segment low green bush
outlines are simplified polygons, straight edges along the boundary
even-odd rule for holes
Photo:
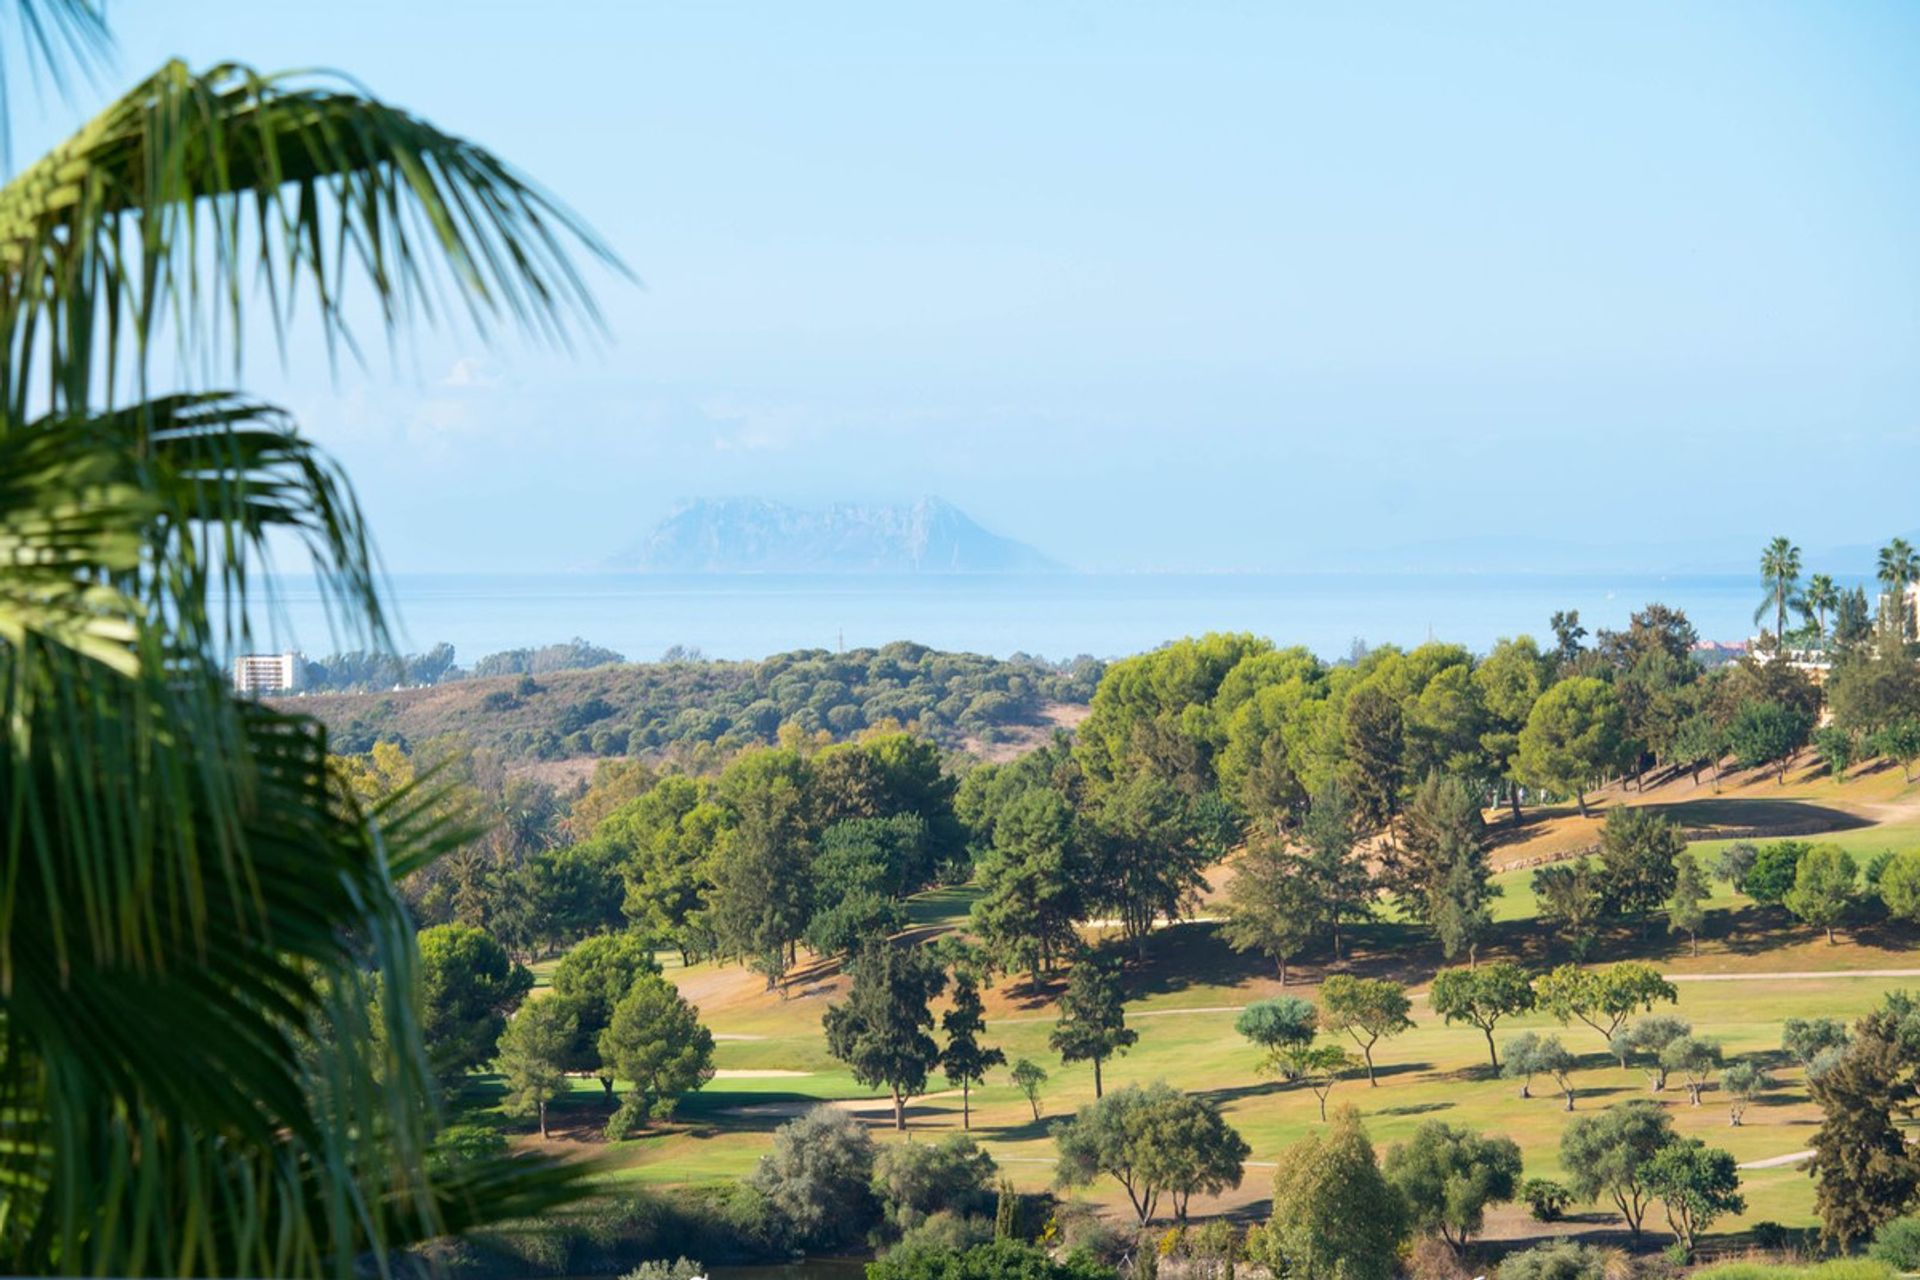
[[[1511,1254],[1502,1260],[1497,1269],[1498,1280],[1609,1280],[1610,1276],[1619,1274],[1624,1256],[1618,1251],[1570,1240],[1559,1240]]]
[[[1722,1264],[1701,1269],[1693,1273],[1692,1280],[1892,1280],[1895,1269],[1883,1261],[1867,1258],[1842,1258],[1810,1265],[1784,1265],[1742,1261]]]
[[[1869,1252],[1873,1258],[1903,1272],[1920,1271],[1920,1218],[1908,1217],[1892,1221],[1882,1226],[1876,1234]]]
[[[897,1248],[867,1267],[868,1280],[1117,1280],[1114,1269],[1077,1250],[1059,1262],[1037,1247],[1004,1239],[964,1249],[937,1248]]]
[[[682,1257],[671,1260],[656,1260],[644,1262],[626,1273],[622,1280],[700,1280],[707,1275],[707,1269],[701,1263]]]
[[[790,1254],[764,1198],[748,1187],[735,1184],[675,1192],[671,1197],[641,1191],[603,1198],[562,1213],[473,1235],[426,1251],[422,1259],[453,1280],[517,1280],[540,1276],[618,1275],[645,1264],[668,1265],[662,1259],[703,1259],[723,1265],[785,1260]]]
[[[922,1249],[940,1249],[962,1251],[991,1241],[994,1237],[993,1222],[982,1216],[957,1214],[946,1211],[939,1211],[925,1217],[904,1232],[889,1252]]]
[[[1518,1198],[1527,1203],[1535,1220],[1542,1222],[1552,1222],[1561,1219],[1572,1198],[1570,1190],[1560,1183],[1544,1178],[1530,1178],[1523,1182],[1518,1191]]]

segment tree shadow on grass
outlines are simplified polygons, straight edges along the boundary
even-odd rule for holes
[[[1027,1118],[1014,1123],[983,1123],[976,1121],[972,1131],[976,1135],[989,1135],[996,1140],[1011,1142],[1038,1140],[1049,1138],[1057,1126],[1067,1123],[1074,1118],[1071,1112],[1052,1114],[1044,1113],[1038,1120]]]
[[[1382,1116],[1395,1116],[1399,1117],[1423,1115],[1454,1108],[1456,1104],[1450,1101],[1410,1104],[1380,1109],[1372,1114]]]
[[[1691,839],[1729,838],[1733,833],[1757,830],[1799,836],[1857,829],[1872,825],[1871,818],[1805,799],[1773,799],[1742,796],[1738,798],[1703,798],[1642,806],[1648,810],[1680,825]],[[1765,835],[1750,838],[1771,838]]]
[[[1184,922],[1159,928],[1143,939],[1138,947],[1118,952],[1128,958],[1125,985],[1129,999],[1182,992],[1198,986],[1243,986],[1259,980],[1277,978],[1277,968],[1263,955],[1237,951],[1226,942],[1217,923]]]
[[[1433,1063],[1422,1061],[1409,1062],[1401,1061],[1377,1061],[1373,1073],[1376,1078],[1387,1079],[1396,1076],[1431,1071]],[[1344,1079],[1357,1083],[1360,1087],[1367,1087],[1368,1081],[1367,1073],[1363,1066],[1351,1071]]]
[[[1229,1086],[1191,1091],[1194,1096],[1201,1097],[1222,1105],[1246,1099],[1261,1098],[1296,1092],[1303,1095],[1307,1093],[1306,1086],[1302,1083],[1274,1079],[1245,1085]]]

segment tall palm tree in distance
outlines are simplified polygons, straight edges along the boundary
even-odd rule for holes
[[[503,323],[559,342],[598,322],[577,261],[612,260],[570,214],[496,157],[339,79],[168,63],[0,189],[0,858],[0,1271],[16,1274],[355,1276],[410,1243],[542,1209],[577,1189],[577,1173],[535,1161],[480,1159],[434,1174],[435,1106],[414,1005],[414,932],[394,883],[457,839],[430,784],[367,809],[334,777],[317,723],[234,696],[222,663],[252,645],[268,542],[304,547],[345,637],[391,649],[367,533],[346,478],[278,409],[234,390],[251,333],[318,338],[352,356],[351,309],[391,336],[419,320],[464,319],[486,334]],[[0,0],[0,52],[54,69],[99,65],[108,39],[99,0]]]
[[[1825,620],[1829,611],[1838,607],[1839,591],[1832,577],[1826,574],[1815,574],[1810,576],[1807,586],[1801,596],[1801,606],[1815,624],[1817,635],[1824,640],[1825,634]]]
[[[1920,578],[1920,556],[1904,538],[1894,538],[1879,551],[1876,575],[1884,589],[1883,611],[1892,610],[1891,616],[1896,619],[1900,637],[1903,641],[1910,637],[1912,628],[1906,596],[1908,587]]]
[[[1771,608],[1776,617],[1775,639],[1784,635],[1786,614],[1798,582],[1801,568],[1801,552],[1786,536],[1774,537],[1763,551],[1760,562],[1761,574],[1769,592],[1754,612],[1754,622],[1759,624]]]

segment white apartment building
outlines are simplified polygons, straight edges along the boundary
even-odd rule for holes
[[[295,691],[299,686],[302,665],[294,652],[289,651],[277,654],[258,654],[242,655],[234,660],[233,685],[235,692],[245,696],[264,696]]]

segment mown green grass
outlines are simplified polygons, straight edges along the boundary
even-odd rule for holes
[[[1847,975],[1848,969],[1920,967],[1912,933],[1869,924],[1846,934],[1837,948],[1775,909],[1759,908],[1716,880],[1698,957],[1658,919],[1603,936],[1590,958],[1598,963],[1639,956],[1674,974],[1832,972],[1814,981],[1682,981],[1677,1012],[1734,1056],[1759,1055],[1774,1063],[1783,1086],[1734,1127],[1716,1087],[1694,1108],[1678,1083],[1653,1096],[1642,1073],[1617,1067],[1593,1030],[1532,1015],[1499,1028],[1499,1041],[1525,1029],[1554,1030],[1582,1056],[1577,1109],[1584,1113],[1627,1098],[1655,1096],[1680,1129],[1751,1162],[1808,1148],[1818,1118],[1798,1069],[1785,1067],[1777,1046],[1786,1017],[1856,1017],[1878,1004],[1886,991],[1920,981]],[[810,1104],[875,1097],[826,1053],[819,1019],[840,988],[830,965],[803,974],[777,999],[742,972],[662,958],[718,1037],[715,1066],[725,1072],[780,1071],[806,1074],[718,1079],[682,1102],[673,1121],[649,1134],[601,1148],[617,1181],[686,1184],[746,1177],[785,1118]],[[1271,963],[1231,952],[1211,923],[1189,923],[1158,930],[1128,970],[1128,1013],[1141,1041],[1105,1069],[1108,1088],[1160,1079],[1215,1099],[1253,1148],[1243,1188],[1197,1211],[1263,1208],[1276,1160],[1320,1122],[1313,1095],[1260,1075],[1258,1053],[1232,1030],[1236,1009],[1280,989]],[[1472,1027],[1448,1027],[1426,1012],[1423,995],[1415,999],[1416,1029],[1376,1048],[1380,1084],[1348,1079],[1334,1091],[1332,1106],[1356,1105],[1382,1152],[1428,1119],[1508,1135],[1521,1145],[1530,1176],[1561,1177],[1557,1141],[1569,1118],[1550,1081],[1536,1081],[1532,1100],[1518,1099],[1516,1083],[1492,1075],[1483,1036]],[[1090,1066],[1064,1066],[1047,1047],[1056,988],[1030,993],[1017,976],[989,995],[989,1039],[1014,1060],[1030,1057],[1052,1073],[1038,1122],[1002,1069],[973,1094],[973,1132],[1019,1187],[1038,1190],[1052,1181],[1052,1124],[1093,1098]],[[1540,927],[1528,868],[1499,875],[1498,930],[1482,957],[1514,957],[1538,969],[1569,959],[1563,944]],[[1351,965],[1423,986],[1441,960],[1431,940],[1415,927],[1386,920],[1353,929]],[[1762,1220],[1800,1227],[1814,1222],[1812,1182],[1799,1167],[1742,1171],[1748,1211],[1717,1229],[1729,1232]],[[584,1081],[555,1109],[555,1124],[570,1136],[596,1134],[607,1110],[598,1082]],[[926,930],[963,926],[974,892],[964,887],[923,895],[910,905],[912,925]],[[907,1141],[959,1129],[958,1096],[916,1099]],[[1839,833],[1832,837],[1860,854],[1920,843],[1920,822]],[[897,1141],[886,1110],[865,1112],[882,1141]],[[1308,997],[1325,958],[1299,967]],[[1117,1207],[1118,1191],[1099,1186],[1093,1198]],[[498,1099],[498,1083],[481,1081],[475,1091]],[[1695,844],[1706,860],[1726,841]],[[926,1087],[937,1095],[949,1088],[936,1074]]]
[[[808,1077],[716,1081],[685,1103],[671,1131],[618,1144],[611,1153],[623,1178],[657,1184],[740,1177],[750,1170],[785,1114],[751,1113],[748,1107],[872,1096],[823,1057],[814,1023],[824,1002],[794,1002],[781,1009],[789,1030],[761,1041],[720,1041],[715,1063],[723,1069],[804,1068]],[[1429,1118],[1508,1135],[1521,1145],[1531,1175],[1562,1176],[1556,1144],[1568,1118],[1549,1081],[1537,1081],[1533,1100],[1520,1100],[1514,1082],[1493,1077],[1478,1030],[1443,1025],[1421,1003],[1414,1031],[1378,1047],[1379,1087],[1352,1078],[1335,1089],[1333,1105],[1356,1105],[1383,1150]],[[1216,1099],[1253,1148],[1246,1185],[1226,1205],[1249,1205],[1266,1198],[1271,1164],[1320,1120],[1311,1094],[1261,1076],[1257,1052],[1235,1034],[1232,1012],[1174,1012],[1183,1006],[1243,1004],[1247,995],[1238,987],[1199,985],[1171,998],[1149,998],[1131,1006],[1140,1043],[1106,1068],[1109,1087],[1163,1078]],[[1499,1040],[1522,1029],[1556,1030],[1584,1060],[1578,1081],[1581,1112],[1629,1097],[1656,1096],[1681,1130],[1728,1149],[1744,1162],[1804,1150],[1817,1119],[1796,1069],[1782,1070],[1783,1088],[1750,1111],[1744,1126],[1730,1128],[1725,1102],[1713,1088],[1702,1107],[1690,1107],[1677,1083],[1662,1095],[1648,1095],[1645,1077],[1611,1062],[1597,1034],[1581,1025],[1563,1029],[1536,1015],[1500,1028]],[[995,1021],[989,1035],[1013,1059],[1032,1057],[1052,1073],[1039,1123],[1001,1071],[974,1095],[974,1133],[1022,1188],[1039,1189],[1051,1179],[1050,1121],[1093,1099],[1090,1067],[1061,1065],[1046,1047],[1050,1018],[1032,1015]],[[1892,983],[1885,979],[1839,977],[1786,983],[1694,982],[1682,984],[1677,1012],[1723,1044],[1729,1056],[1757,1054],[1777,1059],[1781,1021],[1790,1016],[1855,1016],[1873,1007]],[[1812,1186],[1802,1171],[1789,1167],[1748,1172],[1744,1177],[1750,1208],[1739,1223],[1769,1220],[1795,1225],[1812,1222]],[[934,1097],[913,1104],[911,1137],[918,1139],[959,1128],[959,1098]],[[598,1085],[574,1095],[582,1102],[596,1101]],[[738,1025],[716,1017],[716,1031]]]

